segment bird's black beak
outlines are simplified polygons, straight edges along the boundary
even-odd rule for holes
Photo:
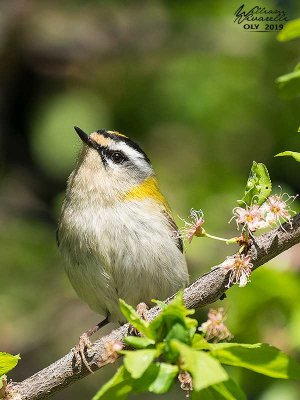
[[[94,148],[94,149],[98,150],[99,146],[91,137],[78,127],[74,126],[74,128],[76,132],[79,136],[82,141],[90,147]]]

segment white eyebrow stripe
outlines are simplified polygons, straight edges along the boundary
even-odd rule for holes
[[[117,151],[118,150],[122,151],[123,153],[133,160],[136,160],[137,158],[145,160],[144,157],[144,155],[139,152],[128,145],[124,142],[120,141],[121,142],[115,142],[111,141],[109,144],[109,149]]]
[[[124,142],[120,141],[119,142],[115,142],[111,141],[107,147],[111,150],[118,151],[122,151],[137,167],[144,171],[148,173],[153,173],[153,171],[152,167],[144,157],[144,155],[131,147]]]

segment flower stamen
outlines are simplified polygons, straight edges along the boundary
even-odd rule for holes
[[[178,233],[177,232],[177,237],[183,239],[187,239],[190,244],[194,236],[199,237],[205,236],[205,231],[202,227],[205,221],[204,219],[204,215],[202,211],[203,210],[198,210],[198,211],[192,208],[190,211],[190,215],[189,218],[192,222],[189,222],[183,219],[182,220],[184,223],[184,227],[180,229]]]
[[[204,333],[205,340],[213,340],[214,343],[224,340],[229,340],[233,338],[233,336],[227,327],[224,323],[226,319],[223,308],[216,309],[210,309],[208,313],[208,319],[206,322],[202,323],[198,330]]]

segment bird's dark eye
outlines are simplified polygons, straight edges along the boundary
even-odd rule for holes
[[[114,163],[119,164],[123,162],[126,158],[122,152],[121,152],[115,151],[117,152],[112,152],[110,156],[111,159]]]

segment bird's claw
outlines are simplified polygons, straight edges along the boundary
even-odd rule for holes
[[[148,321],[148,317],[147,312],[149,308],[148,307],[146,304],[147,303],[141,302],[143,303],[139,303],[136,308],[137,313],[140,317],[142,319],[146,321]]]
[[[81,364],[82,361],[86,367],[92,374],[93,372],[88,363],[86,359],[85,353],[87,349],[91,349],[92,348],[92,344],[87,333],[85,333],[80,336],[78,346],[77,344],[73,350],[74,355],[76,359],[77,364]]]
[[[139,303],[136,308],[136,311],[140,318],[146,321],[148,321],[147,310],[148,312],[148,306],[144,303]],[[130,324],[129,327],[129,335],[136,336],[140,336],[140,332],[134,327]]]

